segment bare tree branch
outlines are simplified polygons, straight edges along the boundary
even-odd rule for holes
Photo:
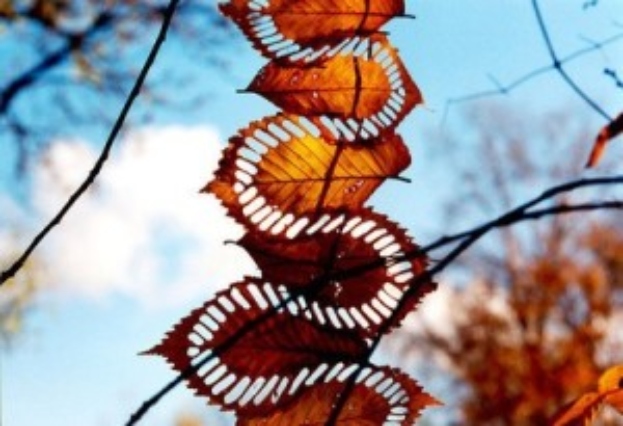
[[[413,259],[434,250],[456,243],[455,247],[426,272],[414,278],[390,317],[382,325],[376,337],[360,362],[360,367],[345,380],[345,384],[326,424],[334,425],[359,375],[368,363],[370,358],[377,348],[384,334],[395,322],[396,317],[408,300],[420,291],[418,287],[441,272],[472,245],[493,230],[514,225],[521,222],[543,218],[548,216],[581,212],[611,210],[623,210],[623,201],[600,201],[589,203],[556,205],[538,209],[532,209],[546,201],[551,201],[560,195],[567,194],[583,188],[616,185],[623,185],[623,176],[606,177],[575,180],[551,187],[532,199],[510,210],[497,218],[463,232],[443,237],[417,252],[408,253],[404,258]],[[156,404],[188,377],[194,374],[203,366],[230,347],[249,332],[289,303],[298,294],[294,294],[274,306],[269,306],[264,314],[237,331],[220,346],[203,358],[179,374],[152,396],[144,401],[130,417],[125,426],[137,425]],[[365,265],[343,271],[337,275],[325,276],[320,279],[325,282],[341,279],[345,276],[353,277],[381,266],[377,261]],[[322,286],[310,285],[316,291],[320,291]]]
[[[121,110],[101,152],[92,169],[86,178],[70,197],[60,210],[53,218],[35,237],[19,258],[7,269],[0,274],[0,286],[14,276],[22,267],[32,253],[55,226],[59,224],[67,213],[88,189],[98,176],[106,161],[118,135],[133,104],[136,99],[165,39],[169,27],[179,0],[171,0],[164,14],[160,30],[144,64],[126,101]]]
[[[604,74],[611,78],[618,89],[622,89],[623,91],[623,79],[620,78],[616,70],[608,68],[604,68]]]
[[[64,62],[72,53],[76,51],[93,36],[114,23],[114,15],[108,11],[103,11],[99,15],[85,31],[75,34],[67,34],[65,45],[56,50],[45,57],[37,64],[24,72],[4,86],[0,92],[0,115],[5,114],[8,110],[13,99],[23,90],[36,83],[45,74]]]
[[[142,65],[136,62],[135,52],[149,51],[153,37],[144,35],[157,33],[168,2],[160,0],[71,1],[65,0],[5,1],[9,10],[3,14],[0,0],[0,26],[5,27],[8,41],[19,44],[22,48],[10,50],[6,59],[13,65],[6,70],[4,81],[0,81],[0,133],[18,154],[7,159],[17,177],[28,171],[34,157],[55,138],[74,132],[78,127],[108,134],[116,119],[118,107],[111,109],[107,105],[123,105]],[[153,81],[153,73],[142,89],[142,96],[149,89],[152,102],[157,95],[162,106],[178,115],[182,110],[197,111],[189,102],[209,98],[207,91],[178,91],[179,87],[188,87],[188,82],[196,78],[204,64],[221,73],[228,65],[221,57],[220,50],[204,49],[206,43],[235,44],[229,35],[230,26],[217,12],[216,3],[198,4],[197,0],[188,0],[178,4],[175,20],[168,31],[167,39],[184,43],[183,56],[190,61],[180,68],[178,63],[163,63],[159,81]],[[123,126],[139,124],[150,120],[152,110],[135,110]],[[11,125],[12,121],[21,121],[23,132],[19,132]],[[172,87],[179,96],[173,97],[166,94]],[[185,83],[178,82],[181,75]]]
[[[458,104],[494,96],[506,95],[513,91],[519,87],[537,77],[560,68],[564,65],[613,43],[620,41],[623,37],[623,33],[619,33],[598,42],[594,42],[588,47],[583,48],[573,52],[547,65],[536,68],[524,74],[507,84],[500,84],[494,79],[495,88],[448,99],[444,109],[444,122],[450,108],[454,104]],[[604,71],[605,74],[611,76],[609,72]]]

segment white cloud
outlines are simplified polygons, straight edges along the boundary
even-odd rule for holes
[[[242,229],[231,220],[215,198],[197,191],[211,178],[221,154],[222,146],[215,131],[206,127],[197,128],[168,127],[146,129],[129,133],[109,160],[91,192],[81,199],[59,227],[50,235],[42,250],[48,269],[49,285],[65,295],[102,299],[115,294],[125,295],[150,305],[173,305],[209,294],[254,271],[253,263],[243,250],[223,242],[241,237]],[[57,141],[50,146],[34,179],[33,196],[36,207],[44,218],[53,215],[92,166],[97,153],[87,143],[76,141]]]

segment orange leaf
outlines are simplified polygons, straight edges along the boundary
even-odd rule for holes
[[[230,140],[214,179],[203,189],[216,195],[223,203],[235,219],[253,229],[268,219],[276,226],[292,219],[291,215],[297,216],[317,212],[321,209],[358,209],[386,178],[398,175],[410,162],[409,154],[400,137],[391,133],[376,141],[365,144],[329,144],[322,138],[322,129],[307,120],[296,116],[278,115],[252,124]]]
[[[598,389],[600,393],[607,394],[603,401],[615,409],[620,413],[623,414],[623,365],[616,365],[606,370],[600,377],[598,384]]]
[[[311,1],[289,0],[269,0],[261,2],[255,2],[248,0],[232,0],[219,6],[221,11],[238,25],[245,35],[262,54],[270,58],[286,58],[292,61],[302,61],[309,62],[335,54],[359,37],[372,34],[393,17],[404,13],[404,0],[315,0]]]
[[[284,65],[275,61],[269,62],[259,73],[247,89],[265,97],[280,108],[292,113],[307,116],[322,116],[325,125],[333,128],[342,137],[350,140],[366,138],[362,131],[367,128],[372,135],[377,135],[384,130],[392,129],[418,104],[422,102],[421,93],[410,77],[399,58],[396,51],[383,36],[361,41],[352,53],[338,55],[316,66],[301,67],[294,65]]]
[[[586,425],[590,423],[604,402],[623,414],[623,365],[617,365],[606,370],[600,377],[598,383],[598,391],[586,393],[560,410],[553,420],[553,426],[565,426]]]
[[[339,214],[332,220],[328,214],[293,238],[272,238],[252,232],[245,235],[240,243],[251,255],[262,272],[264,280],[286,285],[288,291],[297,293],[312,309],[305,310],[302,314],[320,324],[338,329],[350,329],[364,336],[377,334],[381,323],[389,318],[407,289],[412,286],[412,280],[426,270],[426,257],[422,255],[411,260],[403,260],[406,254],[417,255],[417,247],[401,228],[383,216],[363,209],[359,215]],[[435,288],[435,284],[426,279],[418,284],[419,291],[409,301],[396,319],[395,325],[410,312],[424,295]]]
[[[424,392],[418,385],[405,375],[389,368],[365,367],[357,379],[335,424],[341,426],[375,426],[385,424],[411,426],[424,408],[440,404],[434,398]],[[295,404],[279,410],[266,417],[240,418],[236,426],[281,426],[304,425],[324,425],[335,403],[343,389],[345,377],[338,377],[328,382],[316,385],[302,394]]]
[[[604,399],[604,402],[617,411],[623,416],[623,388],[619,388],[619,389],[608,392]]]
[[[329,371],[331,364],[338,362],[347,363],[356,362],[365,354],[366,344],[354,334],[333,330],[326,330],[298,316],[291,316],[285,309],[288,295],[283,287],[278,288],[271,284],[249,278],[218,294],[175,326],[158,345],[145,353],[160,355],[166,358],[177,371],[186,373],[189,386],[199,394],[208,397],[210,402],[244,415],[264,415],[271,412],[274,408],[295,398],[301,390],[323,379]],[[188,369],[195,365],[196,370],[191,375]]]
[[[595,141],[587,162],[586,167],[592,167],[596,165],[602,157],[608,142],[618,136],[623,132],[623,113],[622,113],[607,125],[601,129]]]
[[[561,409],[559,414],[553,420],[552,426],[581,426],[588,425],[592,420],[596,414],[599,407],[603,400],[603,396],[596,392],[591,392],[581,396],[581,397]]]

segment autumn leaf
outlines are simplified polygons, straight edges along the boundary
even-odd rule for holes
[[[274,59],[284,58],[294,62],[311,62],[337,54],[361,37],[376,33],[382,25],[395,16],[404,15],[404,0],[309,0],[305,1],[295,0],[270,0],[259,3],[246,0],[232,0],[219,5],[222,12],[236,23],[251,42],[264,56]]]
[[[598,392],[603,395],[605,395],[604,402],[616,410],[623,415],[623,365],[618,365],[610,368],[603,373],[598,382]]]
[[[609,368],[599,378],[597,391],[589,392],[585,394],[561,409],[554,418],[552,426],[562,426],[589,425],[592,421],[603,404],[607,404],[623,415],[623,364]]]
[[[380,36],[364,40],[352,53],[337,55],[319,65],[303,67],[271,61],[261,70],[249,86],[247,90],[261,95],[289,113],[307,116],[323,117],[322,123],[331,128],[343,138],[350,140],[363,139],[378,135],[381,131],[392,130],[418,104],[422,103],[422,95],[397,55],[396,51],[385,38]]]
[[[421,387],[404,374],[386,367],[371,367],[364,368],[357,379],[335,424],[339,426],[374,426],[388,424],[410,426],[419,416],[422,410],[431,406],[439,405],[438,401],[423,391]],[[324,425],[340,394],[344,388],[347,375],[343,374],[330,381],[319,384],[304,392],[296,404],[277,411],[269,416],[259,417],[243,417],[238,419],[237,426],[281,426],[304,425]]]
[[[357,214],[342,214],[332,221],[328,215],[293,238],[271,237],[252,232],[246,234],[239,243],[253,258],[262,272],[262,277],[268,281],[286,285],[290,292],[299,292],[311,309],[301,313],[321,325],[344,329],[352,329],[363,336],[376,334],[383,323],[389,319],[414,279],[425,273],[427,262],[425,254],[417,255],[418,248],[401,228],[383,216],[366,209]],[[395,318],[395,325],[414,308],[424,295],[436,287],[428,278],[417,283],[419,291],[404,305],[402,310]],[[407,254],[412,256],[411,260],[404,259]]]
[[[592,420],[595,416],[600,405],[603,399],[597,392],[592,392],[583,395],[579,398],[563,408],[561,414],[555,417],[552,426],[580,426],[589,425]]]
[[[598,134],[586,165],[589,168],[595,166],[602,157],[608,142],[620,135],[623,131],[623,113],[622,113],[603,128],[601,130]]]
[[[353,333],[319,327],[302,317],[291,315],[288,311],[296,308],[285,289],[260,280],[249,278],[220,293],[181,321],[166,336],[163,341],[145,353],[163,356],[170,362],[175,370],[186,374],[189,386],[202,396],[208,397],[210,402],[246,416],[264,415],[295,398],[301,390],[321,381],[332,371],[338,373],[349,364],[356,362],[364,356],[367,344]],[[340,368],[334,368],[336,363],[342,363]]]
[[[408,150],[399,136],[390,133],[375,141],[365,144],[330,144],[322,137],[321,130],[311,123],[296,116],[280,115],[253,123],[230,140],[214,178],[204,189],[220,199],[235,219],[253,229],[264,219],[272,218],[274,225],[292,220],[291,214],[298,216],[326,209],[358,209],[385,179],[397,176],[411,162]]]

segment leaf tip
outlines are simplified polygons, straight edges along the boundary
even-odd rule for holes
[[[599,134],[594,143],[593,147],[591,151],[588,159],[585,165],[585,168],[591,168],[597,165],[603,155],[607,143],[610,138],[610,135],[607,129],[603,129]]]

